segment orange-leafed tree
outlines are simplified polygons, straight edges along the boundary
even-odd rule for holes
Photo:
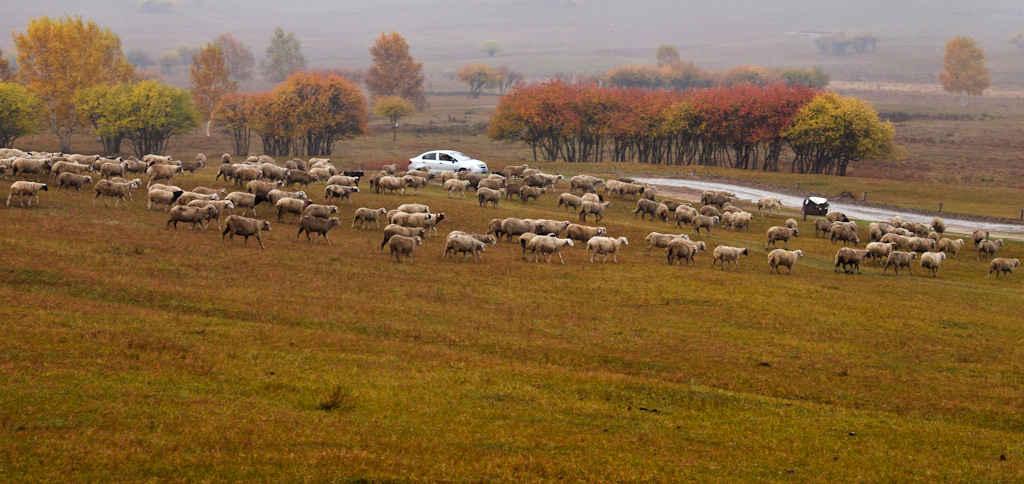
[[[237,86],[235,81],[230,80],[230,73],[220,47],[211,42],[199,50],[193,57],[193,62],[190,68],[190,83],[193,102],[203,118],[206,122],[206,136],[210,136],[210,128],[212,123],[214,110],[224,95],[234,91]]]
[[[50,18],[43,16],[29,21],[25,32],[13,34],[18,54],[19,71],[16,79],[43,103],[46,126],[55,133],[59,141],[61,151],[70,151],[70,139],[72,134],[83,125],[75,105],[75,97],[80,90],[94,86],[115,84],[133,79],[134,67],[124,59],[119,38],[108,29],[102,28],[91,21],[84,21],[79,17]]]
[[[944,57],[944,72],[939,74],[939,79],[945,91],[959,93],[962,105],[967,107],[970,96],[980,96],[990,85],[989,71],[985,63],[985,54],[982,48],[973,38],[957,36],[947,42]]]
[[[284,118],[283,123],[286,127],[283,131],[283,135],[292,137],[292,151],[297,152],[305,151],[308,156],[330,155],[335,142],[368,133],[366,102],[358,86],[352,82],[340,76],[315,73],[295,73],[272,91],[272,110],[275,118]]]
[[[230,79],[234,81],[247,80],[252,78],[255,62],[252,50],[240,41],[230,33],[225,33],[214,39],[213,43],[221,48],[221,52],[229,72]]]
[[[255,116],[254,110],[256,103],[253,94],[228,93],[221,100],[213,114],[213,118],[219,127],[220,131],[232,138],[235,155],[246,155],[249,151],[251,137]]]
[[[14,74],[11,69],[10,63],[3,55],[3,49],[0,49],[0,82],[9,82],[14,80]]]
[[[478,98],[483,90],[483,89],[500,87],[504,83],[505,79],[501,72],[485,64],[479,63],[467,64],[458,71],[457,76],[458,80],[468,85],[470,89],[469,94],[470,98]]]
[[[374,99],[387,96],[398,96],[408,100],[422,110],[426,105],[426,99],[423,91],[424,75],[422,71],[422,62],[416,62],[409,52],[409,45],[402,36],[393,30],[389,35],[382,32],[370,50],[373,59],[373,63],[364,76],[364,80]]]

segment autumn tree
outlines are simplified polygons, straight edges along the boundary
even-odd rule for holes
[[[234,81],[247,80],[252,78],[253,70],[255,63],[253,54],[251,49],[245,45],[230,33],[224,33],[215,39],[213,43],[221,48],[221,52],[230,74],[230,79]]]
[[[108,29],[101,28],[91,21],[85,22],[79,17],[67,17],[55,19],[43,16],[29,21],[26,32],[14,34],[14,39],[18,54],[18,80],[44,104],[45,125],[57,135],[61,151],[70,151],[70,137],[82,125],[74,101],[77,93],[82,89],[97,85],[112,84],[129,80],[133,77],[134,70],[131,64],[124,60],[119,38]]]
[[[781,80],[787,84],[793,86],[805,86],[817,88],[824,88],[830,83],[830,77],[821,67],[815,66],[815,67],[806,69],[793,67],[779,70],[778,75]]]
[[[293,153],[314,156],[330,155],[335,142],[368,133],[366,102],[357,85],[340,76],[309,73],[295,73],[271,92],[270,98],[256,108],[257,124],[262,126],[262,133],[271,133],[274,137],[286,139]]]
[[[495,69],[496,71],[501,77],[503,81],[499,87],[499,94],[503,95],[509,88],[518,84],[524,80],[524,75],[518,71],[512,70],[505,66],[502,66]]]
[[[783,134],[795,154],[791,171],[799,173],[821,173],[845,176],[850,163],[867,158],[892,160],[899,155],[894,141],[895,133],[892,123],[880,121],[873,107],[865,101],[832,93],[820,94],[802,107],[790,126]]]
[[[728,86],[733,85],[746,84],[762,86],[778,81],[779,78],[777,74],[761,66],[753,65],[748,64],[731,68],[724,71],[719,75],[719,80],[721,84]]]
[[[20,85],[12,82],[0,82],[0,147],[5,148],[13,147],[14,141],[23,136],[39,132],[40,127],[37,120],[41,104],[27,89]]]
[[[166,50],[158,56],[158,62],[165,74],[170,74],[174,68],[182,63],[181,55],[175,50]]]
[[[985,54],[982,48],[973,38],[957,36],[947,42],[944,57],[944,71],[938,75],[944,91],[959,93],[962,105],[967,107],[970,95],[979,96],[990,86],[989,71],[985,64]]]
[[[291,33],[285,34],[282,28],[278,27],[270,39],[270,43],[266,49],[266,57],[260,64],[260,70],[269,81],[276,82],[281,82],[291,75],[304,69],[307,62],[301,50],[301,42]]]
[[[9,82],[14,80],[14,74],[11,68],[10,62],[4,55],[3,49],[0,49],[0,82]]]
[[[410,102],[403,98],[395,96],[389,96],[380,98],[375,101],[374,114],[377,116],[387,118],[392,128],[393,134],[393,141],[397,140],[397,129],[399,120],[414,113],[416,107]]]
[[[469,94],[471,98],[478,98],[484,88],[498,87],[505,80],[501,78],[500,73],[486,64],[478,63],[474,64],[467,64],[457,72],[457,79],[461,82],[468,84],[470,89]]]
[[[126,89],[121,86],[102,85],[83,89],[77,95],[75,100],[79,114],[85,123],[92,127],[93,131],[103,146],[104,153],[110,155],[121,153],[121,145],[125,137],[126,133],[121,124],[116,121],[124,114],[121,109],[125,102]]]
[[[423,85],[425,78],[422,72],[422,62],[416,62],[409,52],[409,45],[402,36],[393,30],[389,35],[382,32],[370,50],[373,60],[371,67],[366,72],[364,80],[374,99],[387,96],[396,96],[404,98],[414,104],[419,109],[423,109],[426,105],[426,99],[423,90]]]
[[[661,44],[658,49],[656,56],[657,66],[660,67],[680,62],[680,55],[678,51],[674,46],[667,44]]]
[[[210,128],[213,118],[213,112],[223,96],[235,90],[237,86],[235,81],[230,80],[230,74],[220,46],[211,42],[201,49],[194,55],[192,64],[190,68],[190,77],[191,93],[194,104],[206,122],[206,136],[210,137]]]
[[[213,117],[219,127],[219,130],[231,138],[235,155],[247,155],[250,151],[250,145],[255,116],[254,109],[256,105],[255,95],[249,94],[228,93],[221,100],[214,112]]]
[[[1013,45],[1018,48],[1024,48],[1024,30],[1020,30],[1016,32],[1008,39],[1009,43]]]
[[[482,52],[487,53],[489,57],[493,57],[499,51],[503,50],[503,45],[498,40],[490,39],[484,41],[479,45],[478,49]]]
[[[697,88],[702,88],[711,87],[714,83],[711,73],[690,62],[683,62],[681,61],[668,64],[660,68],[660,76],[663,83],[666,88],[682,91]]]
[[[609,70],[604,77],[605,81],[611,86],[615,87],[647,89],[651,90],[663,87],[664,81],[658,68],[647,65],[623,65]]]

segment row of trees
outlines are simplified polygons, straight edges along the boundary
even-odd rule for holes
[[[659,53],[659,66],[639,65],[625,65],[616,67],[608,71],[599,81],[611,87],[634,88],[651,90],[658,89],[684,90],[744,84],[763,85],[778,83],[823,88],[830,82],[830,78],[820,67],[771,69],[754,65],[744,65],[717,72],[708,71],[688,62],[675,61],[664,63]]]
[[[815,40],[815,44],[820,53],[827,55],[844,56],[853,53],[860,54],[871,53],[875,53],[878,41],[878,38],[870,32],[864,31],[850,36],[843,32],[839,32],[818,36]]]
[[[581,162],[603,160],[663,164],[692,164],[777,171],[783,155],[790,155],[792,171],[802,173],[825,173],[845,175],[849,164],[863,158],[890,158],[895,156],[894,131],[891,124],[881,122],[870,105],[863,101],[805,87],[774,84],[764,86],[742,85],[694,90],[685,92],[611,88],[552,81],[539,84],[517,86],[501,99],[489,126],[489,136],[493,139],[515,143],[524,142],[533,149],[535,160]]]

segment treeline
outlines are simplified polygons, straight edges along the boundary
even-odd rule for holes
[[[488,135],[493,139],[526,144],[533,150],[534,160],[578,162],[606,161],[688,165],[721,166],[743,169],[777,171],[784,156],[788,156],[791,170],[800,173],[821,173],[845,175],[849,164],[862,158],[890,158],[895,156],[894,131],[891,124],[881,122],[872,107],[864,101],[806,87],[775,84],[760,86],[745,84],[684,91],[610,88],[587,84],[573,84],[557,81],[517,86],[502,98],[490,122]]]
[[[269,92],[246,94],[231,93],[223,98],[214,113],[214,123],[232,139],[235,153],[241,155],[249,153],[252,136],[258,135],[262,142],[262,152],[271,155],[317,156],[330,155],[336,141],[368,133],[366,102],[358,86],[353,82],[337,74],[311,73],[296,73]]]
[[[815,40],[815,44],[820,53],[827,55],[842,56],[854,53],[858,54],[875,53],[878,41],[878,38],[870,32],[863,31],[853,35],[849,36],[843,32],[838,32],[819,36]]]
[[[744,65],[717,72],[706,70],[692,63],[679,61],[664,64],[658,67],[647,65],[624,65],[613,68],[598,79],[591,79],[611,87],[634,88],[651,90],[660,89],[684,90],[706,88],[717,86],[730,86],[743,84],[762,86],[779,83],[795,86],[804,86],[823,89],[830,81],[829,76],[820,67],[806,68],[783,68],[771,69],[754,65]]]

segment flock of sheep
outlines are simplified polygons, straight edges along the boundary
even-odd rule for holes
[[[173,185],[174,177],[206,168],[206,159],[201,153],[194,161],[181,161],[149,154],[141,160],[74,154],[28,153],[12,149],[0,149],[0,177],[21,177],[11,184],[6,206],[16,199],[19,206],[39,205],[39,193],[50,189],[43,177],[51,177],[54,188],[80,192],[86,185],[94,185],[94,201],[113,199],[116,207],[133,199],[132,191],[142,186],[141,174],[147,175],[147,209],[167,210],[166,230],[187,223],[193,230],[215,222],[224,239],[244,238],[243,247],[251,236],[265,249],[261,234],[272,229],[269,221],[244,216],[264,203],[277,212],[278,223],[288,215],[297,226],[296,241],[303,234],[314,244],[322,236],[329,246],[328,232],[341,224],[337,202],[358,193],[361,178],[368,178],[368,187],[376,193],[405,194],[438,182],[450,198],[466,197],[467,189],[474,189],[479,207],[496,207],[503,199],[535,204],[565,180],[561,175],[546,174],[527,165],[508,166],[500,173],[484,174],[398,170],[393,164],[368,177],[362,172],[340,172],[329,159],[289,160],[281,166],[272,157],[252,155],[240,163],[223,154],[215,179],[235,184],[237,191],[196,186],[188,190]],[[691,240],[690,235],[709,237],[712,229],[748,231],[755,215],[733,204],[736,195],[725,191],[705,190],[696,208],[690,203],[658,198],[656,187],[626,179],[609,180],[587,175],[568,178],[569,190],[558,194],[556,209],[576,212],[579,224],[568,220],[501,218],[491,220],[483,234],[452,230],[446,237],[442,258],[481,261],[487,245],[495,245],[501,240],[518,240],[522,260],[549,261],[556,255],[563,265],[562,250],[580,243],[596,259],[616,261],[621,249],[630,243],[625,236],[611,236],[605,227],[586,225],[589,218],[601,223],[612,197],[635,200],[634,217],[689,227],[689,234],[651,232],[645,239],[647,255],[655,248],[665,250],[667,264],[696,264],[693,257],[708,250],[706,242]],[[943,237],[946,225],[937,217],[929,224],[894,219],[868,225],[868,244],[861,250],[860,229],[842,213],[832,212],[814,222],[815,234],[842,246],[835,253],[834,270],[860,274],[861,263],[884,264],[883,275],[891,266],[896,274],[911,272],[912,261],[919,260],[921,268],[936,277],[944,259],[957,256],[965,243],[964,239]],[[361,207],[354,210],[351,226],[382,228],[381,254],[387,246],[391,260],[406,261],[447,216],[423,204],[405,203],[394,209]],[[790,242],[801,234],[793,218],[766,231],[767,264],[770,272],[791,271],[803,255],[803,250],[789,250]],[[1020,260],[996,257],[1003,240],[990,240],[986,232],[976,231],[972,238],[979,257],[990,258],[989,275],[1013,274]],[[749,248],[718,245],[712,251],[712,265],[739,267],[739,259],[750,254]],[[757,215],[783,210],[781,199],[766,196],[757,202]],[[310,183],[326,182],[323,204],[314,203],[305,190],[288,191],[290,187],[310,189]],[[91,172],[101,177],[94,184]]]

